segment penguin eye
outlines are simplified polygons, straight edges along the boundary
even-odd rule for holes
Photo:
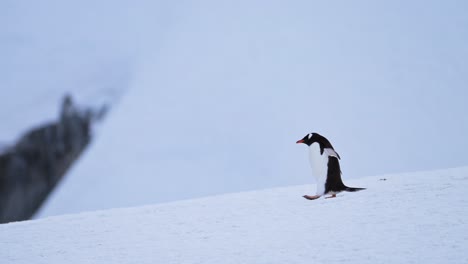
[[[312,136],[311,132],[309,135],[308,133],[308,138],[309,140]]]

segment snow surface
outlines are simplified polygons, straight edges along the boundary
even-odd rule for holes
[[[0,225],[0,259],[5,263],[214,263],[419,263],[468,263],[468,199],[466,192],[468,185],[468,167],[446,170],[362,178],[345,181],[351,186],[367,187],[367,190],[355,193],[341,193],[334,199],[304,200],[301,195],[314,192],[315,186],[307,185],[246,192],[141,207],[92,212]]]

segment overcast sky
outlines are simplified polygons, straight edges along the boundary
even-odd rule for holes
[[[467,102],[468,64],[468,4],[461,1],[212,1],[151,2],[105,1],[101,2],[23,1],[3,2],[0,52],[8,59],[0,61],[2,98],[13,98],[0,108],[4,117],[14,109],[19,116],[7,121],[1,132],[5,140],[29,123],[33,112],[53,117],[56,105],[43,103],[46,97],[55,103],[64,91],[71,90],[85,103],[102,96],[101,90],[126,90],[125,94],[114,107],[92,146],[63,185],[79,185],[72,178],[88,178],[88,182],[113,182],[116,193],[154,192],[133,202],[145,203],[231,191],[314,182],[308,163],[306,147],[294,143],[311,131],[327,136],[341,156],[344,178],[350,178],[400,172],[437,169],[467,165],[468,129]],[[122,194],[121,205],[132,205]],[[149,178],[156,186],[146,187]],[[141,182],[131,188],[128,182]]]

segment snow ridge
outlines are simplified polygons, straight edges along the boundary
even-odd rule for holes
[[[39,220],[0,225],[0,258],[8,263],[226,263],[462,263],[468,262],[468,253],[465,249],[468,240],[467,211],[468,198],[464,194],[468,186],[468,167],[447,170],[380,176],[349,180],[349,184],[366,187],[367,191],[340,194],[334,199],[305,200],[301,196],[314,190],[316,186],[306,185],[230,194],[191,200],[132,208],[118,209],[47,218]]]

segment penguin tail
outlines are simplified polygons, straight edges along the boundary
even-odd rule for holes
[[[363,190],[366,190],[366,188],[360,188],[350,187],[346,187],[345,191],[350,192],[355,192]]]

